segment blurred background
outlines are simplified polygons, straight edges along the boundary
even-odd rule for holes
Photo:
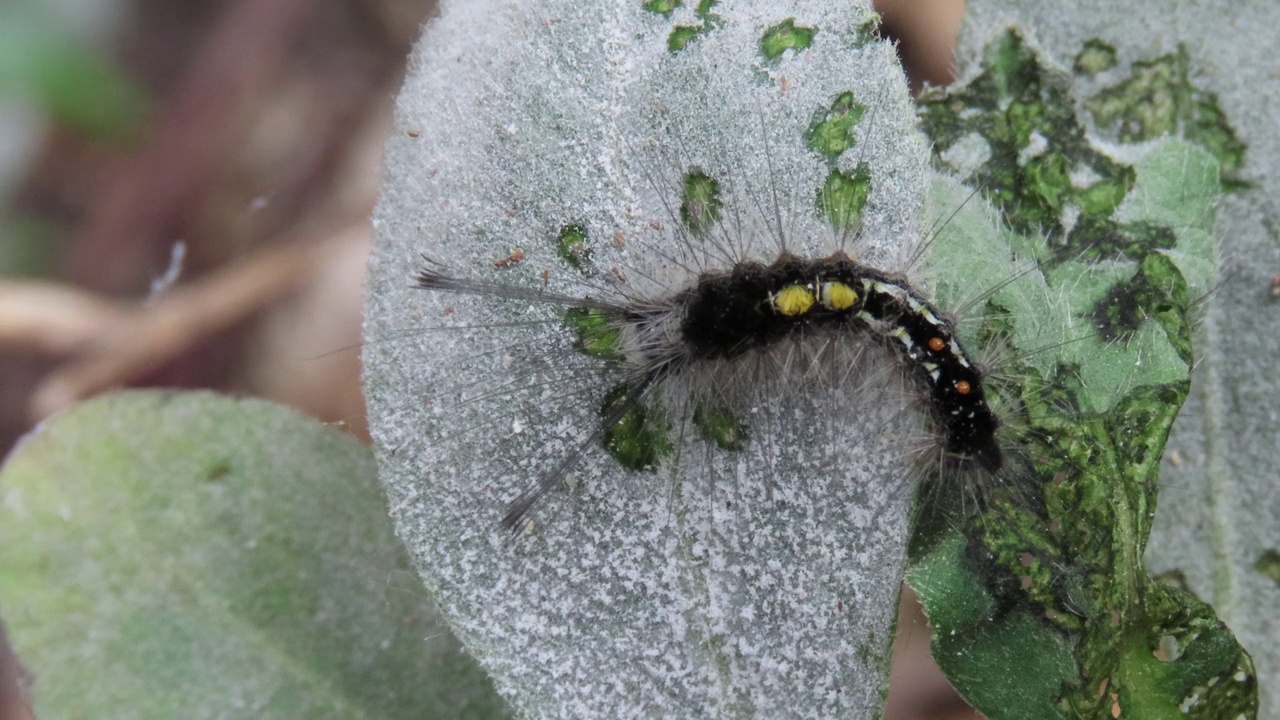
[[[46,0],[35,3],[0,0],[0,408],[0,446],[5,453],[22,435],[47,416],[108,388],[153,386],[213,389],[283,402],[367,440],[359,378],[361,286],[370,238],[368,218],[378,195],[383,142],[408,53],[422,25],[436,13],[436,0]],[[884,0],[877,3],[886,36],[896,39],[913,87],[950,82],[952,53],[963,10],[963,0]],[[929,631],[909,591],[904,606],[887,718],[975,718],[928,658]],[[29,717],[23,697],[31,682],[0,636],[0,719]]]

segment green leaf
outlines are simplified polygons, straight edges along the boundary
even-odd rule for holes
[[[991,284],[991,273],[1009,273],[1008,263],[985,266],[1016,253],[1037,263],[985,299],[989,317],[1020,361],[1012,368],[1023,416],[1011,432],[1028,451],[1025,468],[992,490],[977,515],[959,515],[946,506],[926,507],[913,548],[909,577],[934,624],[934,655],[957,688],[989,717],[1173,717],[1253,717],[1257,686],[1250,658],[1209,606],[1150,577],[1142,563],[1156,500],[1158,463],[1174,417],[1186,396],[1193,362],[1190,318],[1194,302],[1212,287],[1217,252],[1212,236],[1219,189],[1217,165],[1206,151],[1183,141],[1167,141],[1153,146],[1113,148],[1114,158],[1094,148],[1072,110],[1069,79],[1014,31],[996,38],[969,81],[927,101],[923,110],[941,161],[976,178],[1001,178],[992,196],[1009,230],[996,233],[996,214],[975,200],[950,219],[928,261],[936,269],[941,296]],[[1098,177],[1126,178],[1126,198],[1108,211],[1089,194]],[[989,602],[970,605],[984,611],[958,615],[950,603],[972,594],[982,587]],[[939,183],[935,205],[947,209],[962,199],[951,185]],[[967,260],[984,234],[990,248]]]
[[[1201,0],[1179,4],[1177,13],[1151,13],[1149,4],[1132,0],[1091,7],[1031,0],[972,0],[962,42],[969,56],[1012,17],[1035,29],[1047,51],[1064,62],[1090,43],[1115,48],[1116,66],[1091,78],[1076,77],[1082,105],[1097,91],[1124,86],[1134,90],[1158,77],[1150,71],[1186,55],[1186,75],[1164,73],[1165,88],[1184,99],[1163,106],[1176,111],[1163,116],[1199,140],[1222,162],[1229,192],[1219,204],[1218,237],[1224,272],[1218,283],[1200,294],[1195,316],[1195,368],[1190,396],[1176,423],[1160,470],[1161,496],[1145,558],[1151,571],[1172,579],[1214,608],[1257,662],[1260,718],[1280,717],[1280,650],[1273,618],[1280,617],[1280,584],[1262,568],[1280,548],[1280,498],[1275,491],[1275,468],[1280,467],[1280,444],[1275,442],[1275,398],[1280,396],[1280,336],[1275,331],[1277,304],[1270,293],[1277,271],[1275,218],[1280,217],[1280,179],[1272,169],[1280,166],[1280,83],[1267,70],[1275,65],[1271,45],[1280,16],[1280,5],[1264,0],[1225,2]],[[1143,118],[1142,108],[1130,108],[1116,117]]]
[[[139,137],[146,108],[143,92],[108,61],[64,35],[36,11],[16,5],[0,5],[0,97],[18,97],[37,106],[56,122],[62,123],[90,137],[120,143]]]
[[[485,677],[461,650],[437,614],[389,527],[369,452],[352,439],[292,411],[260,401],[231,399],[211,393],[123,392],[90,401],[50,420],[20,444],[0,473],[0,602],[15,648],[35,675],[36,712],[43,717],[148,718],[283,717],[500,717],[505,712]]]

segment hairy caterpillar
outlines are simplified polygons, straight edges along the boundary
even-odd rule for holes
[[[574,7],[545,27],[542,53],[574,70],[559,76],[572,99],[548,99],[544,84],[490,83],[481,105],[515,108],[507,122],[450,125],[477,109],[465,101],[435,114],[439,136],[426,150],[402,147],[429,179],[390,190],[389,203],[419,201],[428,185],[435,200],[409,222],[384,214],[381,233],[406,240],[372,261],[371,334],[387,336],[415,323],[428,329],[405,347],[414,371],[372,375],[370,408],[391,421],[379,432],[396,514],[446,612],[536,699],[592,696],[599,715],[625,702],[633,711],[810,708],[816,717],[874,706],[878,682],[851,681],[883,663],[904,550],[880,542],[906,537],[914,477],[1021,502],[1024,460],[1078,470],[1070,421],[1108,410],[1128,388],[1155,386],[1177,346],[1156,343],[1137,368],[1125,345],[1146,343],[1164,330],[1135,307],[1168,291],[1159,255],[1135,271],[1125,227],[1114,246],[1071,242],[1075,227],[1093,229],[1094,216],[1011,239],[987,211],[950,219],[969,192],[940,181],[938,208],[920,213],[925,147],[902,117],[906,96],[890,83],[852,87],[850,77],[867,78],[883,47],[847,42],[856,29],[818,11],[796,21],[736,5],[722,8],[707,34],[659,62],[651,91],[630,107],[606,107],[575,86],[580,74],[609,64],[592,43],[560,46],[558,30],[597,10]],[[1077,561],[1060,550],[1074,526],[1029,538],[1007,531],[1019,517],[984,520],[993,566],[1027,568],[1024,594],[1053,609],[1063,626],[1098,611],[1034,574]],[[713,342],[703,358],[678,325],[717,276],[734,289],[707,306],[724,310],[737,295],[764,321],[786,318],[769,341],[738,355]],[[926,361],[893,337],[914,328],[961,336],[960,350],[946,351],[947,374],[968,363],[984,369],[969,385],[995,397],[950,404],[934,394]],[[750,46],[782,26],[787,43],[828,20],[841,31],[813,35],[814,49],[859,49],[828,65],[821,52],[788,53],[779,64],[721,63],[727,45]],[[858,323],[838,316],[837,289],[880,282],[854,291],[918,306],[904,315],[876,309]],[[971,175],[987,186],[981,143],[962,136],[947,141],[947,162],[984,169]],[[512,546],[492,529],[501,519],[523,529],[526,508],[545,494],[531,543]],[[423,253],[448,265],[427,267],[420,280],[433,291],[387,301],[386,285],[407,285]],[[1056,151],[992,147],[996,166],[1057,160]],[[1105,201],[1129,188],[1103,165],[1080,176]],[[947,417],[956,408],[996,417],[977,442]],[[1015,413],[1045,431],[1009,439]],[[605,686],[622,674],[635,682],[623,702]],[[966,308],[971,319],[955,325],[923,319]],[[1001,366],[973,356],[1007,346]],[[770,336],[759,325],[735,335],[743,341]],[[718,111],[711,123],[689,118],[690,109]],[[733,280],[735,271],[759,279],[752,288]],[[926,230],[923,218],[940,218],[941,235]],[[1113,318],[1081,309],[1121,308]]]
[[[939,452],[930,454],[949,466],[978,467],[988,472],[999,472],[1005,462],[995,436],[1001,422],[986,401],[984,372],[964,348],[951,321],[903,277],[864,266],[841,252],[820,260],[808,260],[783,253],[769,265],[745,259],[725,271],[704,271],[693,285],[672,296],[619,305],[459,279],[429,268],[418,273],[418,288],[545,302],[587,311],[592,323],[582,345],[612,334],[618,347],[603,347],[598,352],[615,353],[629,366],[620,401],[601,415],[603,426],[588,441],[609,437],[628,414],[635,413],[652,387],[694,370],[699,363],[731,363],[753,353],[767,353],[783,342],[873,342],[889,348],[924,394],[923,406],[938,437]],[[518,529],[538,500],[571,470],[569,461],[561,463],[510,504],[502,523],[509,529]]]

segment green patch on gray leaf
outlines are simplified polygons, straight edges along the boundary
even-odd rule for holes
[[[1250,659],[1209,607],[1183,591],[1149,577],[1141,561],[1155,507],[1159,464],[1172,422],[1188,392],[1192,358],[1189,313],[1195,300],[1212,286],[1217,250],[1211,235],[1220,182],[1211,155],[1186,142],[1171,140],[1145,150],[1131,165],[1108,158],[1089,144],[1065,91],[1068,75],[1042,61],[1015,31],[996,41],[974,81],[946,96],[927,98],[921,110],[942,164],[965,171],[996,207],[987,211],[950,183],[936,183],[933,205],[940,210],[964,205],[945,224],[926,263],[945,307],[978,288],[996,288],[976,310],[996,321],[1014,358],[991,391],[1015,412],[1007,430],[1019,449],[1000,478],[968,488],[961,477],[923,497],[950,497],[954,502],[925,504],[913,543],[908,582],[917,590],[933,624],[935,658],[962,693],[988,717],[1174,717],[1253,717],[1258,692]],[[1093,191],[1107,181],[1109,200],[1082,208],[1082,192]],[[974,495],[984,500],[973,515],[954,510]],[[977,594],[965,613],[950,603]],[[958,149],[982,147],[987,151],[966,158]],[[975,253],[984,232],[988,247]],[[998,168],[1000,156],[1014,167]]]
[[[763,56],[770,61],[775,60],[788,50],[801,50],[809,47],[816,32],[816,28],[796,25],[794,18],[789,18],[766,30],[760,41],[760,49]]]
[[[710,11],[717,4],[717,0],[700,0],[695,9],[695,15],[700,21],[695,25],[678,25],[673,28],[668,38],[668,50],[673,53],[683,50],[695,39],[713,29],[718,18]]]
[[[707,28],[703,26],[680,25],[673,28],[668,38],[668,50],[673,53],[684,49],[690,43],[703,33]]]
[[[720,196],[719,182],[700,169],[694,168],[685,175],[681,200],[679,209],[680,219],[694,236],[703,236],[720,220],[723,207],[723,202]]]
[[[621,416],[602,430],[602,445],[621,466],[634,471],[654,471],[663,460],[672,456],[674,448],[670,435],[670,425],[660,413],[647,407],[641,402],[629,401],[633,387],[626,385],[620,385],[608,391],[598,414],[606,422],[622,410]]]
[[[682,5],[682,0],[646,0],[640,5],[644,10],[663,15],[670,15],[674,10]]]
[[[621,333],[614,320],[614,316],[599,309],[571,307],[565,310],[566,324],[575,332],[575,347],[586,355],[608,361],[620,361],[625,358],[621,343]]]
[[[852,232],[857,230],[871,190],[871,172],[865,165],[860,165],[851,172],[835,169],[831,170],[818,194],[816,202],[819,214],[835,229],[840,232]]]
[[[310,717],[341,718],[495,717],[506,714],[490,683],[444,625],[391,528],[370,452],[353,439],[295,412],[269,403],[210,394],[147,391],[119,393],[92,400],[48,421],[18,446],[0,473],[0,603],[15,647],[35,677],[36,712],[45,717]]]
[[[585,225],[578,223],[571,223],[563,226],[559,231],[556,242],[556,249],[558,256],[573,268],[584,274],[590,274],[591,250],[587,243],[588,231]]]
[[[703,438],[716,444],[720,449],[728,451],[739,451],[745,446],[749,438],[748,427],[726,408],[709,406],[705,404],[699,404],[694,410],[693,421]]]
[[[839,155],[854,145],[854,129],[865,113],[867,108],[863,104],[856,102],[852,92],[844,92],[837,96],[829,108],[818,111],[806,135],[806,140],[812,148],[825,156],[829,162],[834,162]]]

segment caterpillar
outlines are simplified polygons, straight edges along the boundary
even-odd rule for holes
[[[815,335],[846,336],[877,343],[891,349],[926,397],[923,404],[939,437],[941,461],[953,467],[976,467],[995,474],[1005,465],[995,433],[1002,423],[986,400],[984,372],[965,349],[951,321],[903,277],[863,266],[842,252],[813,261],[784,254],[768,265],[746,259],[724,272],[704,272],[694,285],[669,297],[625,306],[536,292],[520,292],[505,286],[462,280],[428,267],[417,275],[418,288],[547,302],[595,313],[595,334],[615,334],[630,367],[624,401],[605,416],[601,437],[637,406],[651,386],[686,372],[699,362],[730,361],[785,341],[801,341]],[[564,462],[510,504],[502,522],[507,529],[517,530],[540,498],[562,480],[570,465]]]
[[[1026,515],[1081,516],[1106,530],[1108,503],[1054,478],[1078,476],[1094,464],[1158,445],[1145,430],[1126,433],[1123,455],[1095,433],[1104,413],[1121,406],[1124,421],[1167,415],[1169,387],[1185,380],[1186,355],[1174,334],[1178,271],[1197,262],[1179,241],[1138,221],[1105,217],[1143,177],[1089,152],[1070,127],[1071,153],[1056,150],[1057,133],[1018,127],[1005,145],[980,139],[953,114],[937,113],[939,160],[987,191],[1005,216],[975,202],[952,181],[925,179],[925,155],[900,78],[878,82],[875,67],[893,54],[861,32],[859,18],[816,6],[787,19],[760,5],[702,4],[673,12],[701,18],[700,34],[677,49],[663,44],[652,74],[614,75],[619,57],[644,57],[670,27],[638,20],[632,32],[570,40],[561,31],[576,24],[610,28],[595,4],[559,6],[554,19],[522,18],[556,81],[527,82],[487,54],[468,76],[469,90],[429,109],[432,141],[398,140],[414,179],[388,188],[382,209],[377,232],[396,241],[371,259],[368,334],[376,339],[399,335],[397,359],[383,344],[367,345],[368,395],[394,513],[444,611],[527,703],[572,702],[577,715],[743,714],[872,715],[888,643],[916,487],[983,499],[978,527],[981,565],[1013,577],[1005,586],[1038,606],[1031,623],[1050,622],[1075,632],[1104,609],[1048,573],[1094,559],[1063,551],[1084,532],[1076,523],[1029,528]],[[1079,177],[1087,209],[1065,208],[1031,198],[997,169],[1030,166],[1042,177]],[[695,315],[731,319],[710,332],[685,323]],[[598,68],[612,94],[587,83]],[[637,43],[636,55],[615,54],[615,43]],[[405,94],[433,98],[441,93],[414,85]],[[1028,229],[1012,204],[1032,205]],[[532,536],[511,543],[500,526]],[[1011,116],[1059,122],[1063,114]],[[456,62],[442,50],[434,66]]]

